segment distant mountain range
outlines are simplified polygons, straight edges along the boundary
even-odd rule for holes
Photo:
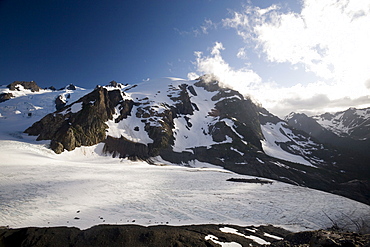
[[[311,135],[319,141],[332,146],[338,149],[351,152],[357,156],[362,156],[368,160],[370,159],[370,108],[361,109],[351,108],[350,109],[332,114],[328,113],[310,117],[302,113],[290,113],[285,119],[288,123],[290,125],[295,128],[303,131]]]
[[[105,143],[101,155],[111,155],[118,158],[139,159],[150,163],[163,161],[187,166],[208,163],[242,174],[264,177],[342,195],[365,203],[370,204],[370,157],[368,153],[369,148],[370,108],[359,110],[352,108],[347,111],[310,117],[299,113],[292,113],[283,120],[272,114],[235,90],[221,87],[219,81],[211,76],[202,76],[196,80],[190,81],[173,78],[168,78],[140,83],[135,85],[125,85],[112,81],[108,86],[99,86],[94,89],[86,90],[70,85],[62,90],[46,89],[35,90],[37,84],[33,82],[15,82],[3,88],[0,97],[0,117],[11,125],[19,120],[23,122],[17,127],[9,127],[9,135],[18,136],[20,128],[31,136],[37,136],[37,140],[50,140],[50,148],[57,153],[70,151],[81,146],[90,146],[100,143]]]

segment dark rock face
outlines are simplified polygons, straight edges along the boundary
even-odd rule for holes
[[[15,90],[19,90],[17,86],[18,85],[20,85],[24,87],[22,88],[29,89],[33,92],[37,92],[41,89],[37,84],[36,82],[32,81],[29,82],[25,81],[15,81],[13,82],[7,86],[9,89],[15,91]]]
[[[322,135],[328,135],[328,138],[332,138],[335,134],[329,131],[324,128],[313,119],[309,117],[305,114],[303,113],[291,113],[285,120],[287,121],[289,125],[297,129],[305,130],[304,131],[309,134],[310,134],[315,137],[318,137]]]
[[[33,135],[38,136],[37,140],[51,140],[51,148],[58,153],[65,149],[70,151],[79,146],[90,146],[96,144],[105,140],[107,126],[105,123],[108,119],[112,119],[112,116],[115,112],[115,108],[118,104],[125,105],[126,101],[122,101],[122,96],[119,90],[108,91],[100,86],[99,88],[86,95],[71,105],[66,106],[55,113],[47,115],[39,121],[35,123],[24,132]]]
[[[105,145],[103,151],[107,153],[111,153],[114,157],[124,158],[128,158],[132,160],[149,160],[150,157],[149,152],[148,146],[144,145],[146,144],[132,142],[123,137],[119,138],[115,138],[110,136],[108,136],[106,140],[104,140]]]
[[[66,103],[63,99],[61,95],[59,95],[55,100],[55,106],[57,111],[61,109],[65,106],[66,106]]]
[[[194,110],[192,105],[191,102],[188,91],[187,92],[188,85],[184,84],[183,84],[179,86],[180,90],[180,92],[178,96],[176,97],[171,97],[171,101],[172,99],[175,103],[175,107],[173,107],[173,112],[177,114],[181,114],[185,115],[188,114],[192,115]]]
[[[75,85],[71,84],[70,84],[65,88],[68,90],[76,90],[76,89]]]
[[[0,103],[10,99],[13,97],[14,97],[12,93],[1,93],[0,96]]]

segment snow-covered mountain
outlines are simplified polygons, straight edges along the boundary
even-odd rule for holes
[[[214,223],[251,224],[268,224],[281,225],[293,230],[315,229],[329,227],[333,221],[356,227],[351,220],[370,220],[369,206],[343,197],[291,184],[302,185],[342,195],[369,204],[366,173],[362,172],[362,163],[357,160],[319,142],[307,133],[297,130],[235,91],[220,87],[218,81],[203,77],[194,81],[169,78],[139,83],[135,85],[123,85],[112,81],[110,85],[87,90],[70,85],[60,90],[50,89],[35,89],[35,83],[14,84],[14,89],[5,86],[0,89],[0,94],[10,96],[0,104],[0,226],[20,227],[25,226],[74,226],[85,228],[98,224],[169,224],[173,225]],[[252,177],[247,175],[276,179],[276,181]]]
[[[354,108],[350,108],[345,111],[337,112],[333,114],[327,113],[311,117],[315,120],[322,126],[326,129],[332,132],[341,137],[349,137],[356,140],[365,140],[370,138],[370,108],[358,109]]]
[[[85,90],[78,88],[66,88],[60,91],[40,90],[36,93],[19,85],[13,98],[0,104],[1,122],[3,126],[14,122],[19,124],[6,129],[8,137],[30,138],[20,134],[24,131],[32,136],[37,136],[37,141],[46,141],[54,152],[59,153],[70,151],[82,146],[91,146],[102,142],[102,154],[120,158],[128,158],[134,160],[144,160],[150,163],[160,160],[187,166],[194,166],[205,163],[218,166],[237,173],[265,177],[293,184],[306,186],[343,195],[369,204],[369,169],[365,161],[326,145],[304,132],[296,129],[263,108],[256,105],[248,98],[233,90],[221,87],[217,80],[205,75],[197,80],[191,81],[173,78],[154,80],[133,85],[124,85],[114,82],[107,86],[99,86],[92,90]],[[3,89],[3,93],[9,93],[11,89]]]
[[[370,108],[358,109],[354,108],[350,108],[345,111],[338,112],[334,113],[326,113],[309,117],[302,113],[290,113],[285,119],[291,125],[297,128],[310,132],[314,135],[319,135],[316,133],[321,133],[326,131],[334,134],[339,137],[350,138],[354,140],[366,140],[370,138]]]
[[[290,113],[285,119],[290,125],[299,130],[301,130],[313,136],[319,141],[330,145],[345,151],[349,151],[356,154],[356,156],[362,156],[367,159],[369,159],[370,155],[368,151],[370,148],[370,108],[360,109],[350,108],[348,110],[331,114],[327,113],[310,117],[302,113]]]

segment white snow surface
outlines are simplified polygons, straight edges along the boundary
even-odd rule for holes
[[[286,142],[292,140],[281,133],[280,130],[283,129],[287,132],[292,132],[287,129],[283,127],[283,122],[280,122],[276,124],[270,123],[265,124],[267,125],[261,125],[262,132],[264,136],[265,140],[262,140],[262,147],[265,153],[270,156],[273,157],[292,162],[302,164],[307,166],[316,167],[306,160],[301,156],[292,154],[287,152],[281,148],[278,144],[280,142]]]
[[[61,94],[69,103],[76,101],[84,95],[92,91],[77,87],[76,90],[67,90],[67,89],[55,91],[49,90],[41,90],[38,92],[31,92],[31,90],[24,89],[20,91],[12,91],[5,87],[0,87],[0,93],[5,92],[11,92],[15,97],[0,104],[0,139],[2,140],[6,139],[11,140],[15,138],[27,138],[21,133],[26,129],[46,115],[55,111],[56,111],[55,104],[55,99]],[[78,111],[82,104],[72,104],[73,111]],[[66,95],[68,95],[69,99],[66,99]]]
[[[222,247],[241,247],[243,246],[238,243],[234,242],[222,242],[217,239],[219,238],[213,235],[207,235],[205,238],[205,240],[209,240],[221,246]]]
[[[184,115],[180,115],[173,120],[175,125],[174,130],[175,142],[172,150],[179,152],[188,151],[193,147],[202,146],[208,147],[215,143],[209,133],[208,126],[217,118],[207,115],[215,107],[216,101],[212,101],[211,98],[218,92],[208,92],[202,88],[194,87],[197,95],[189,94],[191,98],[191,101],[197,105],[198,109],[193,112],[193,115],[186,115],[189,119],[191,126],[188,125]],[[180,91],[179,85],[184,84],[191,84],[195,82],[176,78],[164,78],[156,80],[151,80],[140,83],[135,87],[124,92],[127,96],[127,97],[145,104],[146,107],[155,107],[157,112],[160,112],[170,108],[168,107],[174,104],[173,98],[177,97]],[[145,144],[153,142],[149,138],[144,130],[144,124],[140,123],[132,124],[132,121],[140,121],[140,119],[133,120],[129,118],[121,121],[123,129],[127,129],[124,125],[132,127],[133,125],[139,126],[139,131],[135,132],[125,131],[122,135],[128,139],[138,139],[134,136],[139,136],[144,140],[140,141]],[[134,108],[132,112],[136,113],[136,108]],[[232,140],[228,139],[224,142],[229,142]],[[110,122],[108,126],[112,126]]]
[[[263,245],[267,245],[271,244],[271,243],[263,239],[256,236],[250,235],[247,236],[247,235],[241,233],[236,229],[228,227],[222,227],[224,228],[220,228],[220,231],[225,233],[229,233],[244,237],[245,238],[250,239],[259,244]]]
[[[100,155],[102,146],[84,147],[57,155],[43,145],[35,144],[12,140],[0,140],[0,149],[0,226],[19,227],[37,226],[41,227],[52,226],[74,226],[85,229],[98,224],[121,224],[132,223],[144,225],[166,224],[175,225],[215,223],[246,225],[270,224],[279,225],[292,230],[316,229],[331,226],[331,221],[325,214],[335,221],[347,220],[345,215],[352,219],[370,220],[370,207],[366,205],[340,196],[278,182],[266,185],[228,182],[228,178],[250,178],[221,169],[211,168],[194,168],[166,165],[158,166],[118,159]]]
[[[113,137],[118,138],[122,136],[126,138],[131,141],[146,144],[153,143],[153,140],[149,137],[148,133],[144,130],[145,126],[145,124],[139,120],[141,120],[140,118],[132,117],[127,118],[122,120],[117,123],[115,123],[114,119],[115,119],[119,116],[118,112],[120,112],[116,108],[116,112],[113,117],[113,120],[108,120],[106,123],[109,127],[106,134]],[[131,111],[136,112],[136,106],[135,105]],[[135,127],[137,127],[140,129],[138,131],[134,131]]]
[[[68,103],[74,102],[90,91],[78,88],[75,90],[52,91],[46,90],[35,94],[26,89],[14,98],[0,103],[0,226],[19,227],[73,226],[85,229],[98,224],[138,224],[145,225],[166,224],[175,225],[212,223],[246,225],[273,224],[297,231],[302,230],[323,228],[331,226],[331,220],[348,225],[352,224],[347,219],[370,221],[370,206],[336,195],[274,181],[272,184],[237,183],[225,181],[230,178],[252,178],[230,172],[205,163],[197,162],[193,164],[196,168],[173,166],[158,159],[156,163],[164,165],[149,165],[143,162],[133,162],[102,155],[102,143],[91,147],[82,147],[70,152],[66,151],[58,155],[48,148],[49,141],[36,142],[34,137],[23,134],[24,130],[47,114],[55,111],[54,99],[61,94],[69,94]],[[138,97],[145,102],[143,95],[157,92],[156,97],[160,98],[159,102],[170,100],[167,96],[168,82],[183,83],[178,79],[166,79],[160,82],[149,81],[130,90],[125,97]],[[182,135],[204,135],[203,130],[212,119],[201,119],[193,117],[189,120],[193,125],[192,132],[182,132],[176,129],[178,149],[187,149],[193,144],[178,137]],[[199,98],[196,102],[202,111],[210,111],[215,103],[210,101],[211,94],[203,93],[196,88]],[[121,126],[116,127],[116,134],[132,135],[121,130]],[[136,133],[142,142],[149,142],[147,138]],[[165,103],[157,107],[165,109]],[[139,125],[139,133],[144,128]],[[277,153],[282,153],[272,145]],[[207,139],[204,144],[209,145]]]

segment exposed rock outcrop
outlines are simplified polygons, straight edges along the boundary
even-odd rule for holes
[[[0,103],[10,99],[14,97],[12,93],[1,93],[0,96]]]
[[[125,105],[127,101],[123,101],[121,91],[117,90],[109,91],[102,87],[100,87],[72,104],[67,106],[52,114],[47,115],[39,121],[35,123],[24,132],[33,135],[38,136],[37,140],[51,140],[51,148],[58,153],[65,149],[70,151],[79,146],[90,146],[96,144],[105,140],[106,136],[106,130],[108,126],[104,123],[109,119],[112,119],[112,117],[115,112],[115,108],[118,104]]]
[[[70,85],[66,86],[66,89],[69,90],[76,90],[76,86],[72,84],[68,84]]]
[[[17,85],[21,85],[24,89],[29,89],[33,92],[37,92],[41,90],[41,89],[37,84],[37,83],[33,81],[27,82],[29,81],[15,81],[13,82],[7,86],[9,89],[14,91],[16,90],[20,90],[19,86]]]
[[[128,158],[134,160],[149,160],[150,156],[148,146],[145,145],[145,144],[133,142],[121,136],[121,138],[116,138],[109,136],[108,136],[106,140],[104,140],[105,145],[103,151],[107,153],[111,153],[114,157],[124,158]]]
[[[55,107],[57,111],[62,109],[65,105],[66,107],[66,102],[63,98],[62,95],[59,95],[55,100]]]

